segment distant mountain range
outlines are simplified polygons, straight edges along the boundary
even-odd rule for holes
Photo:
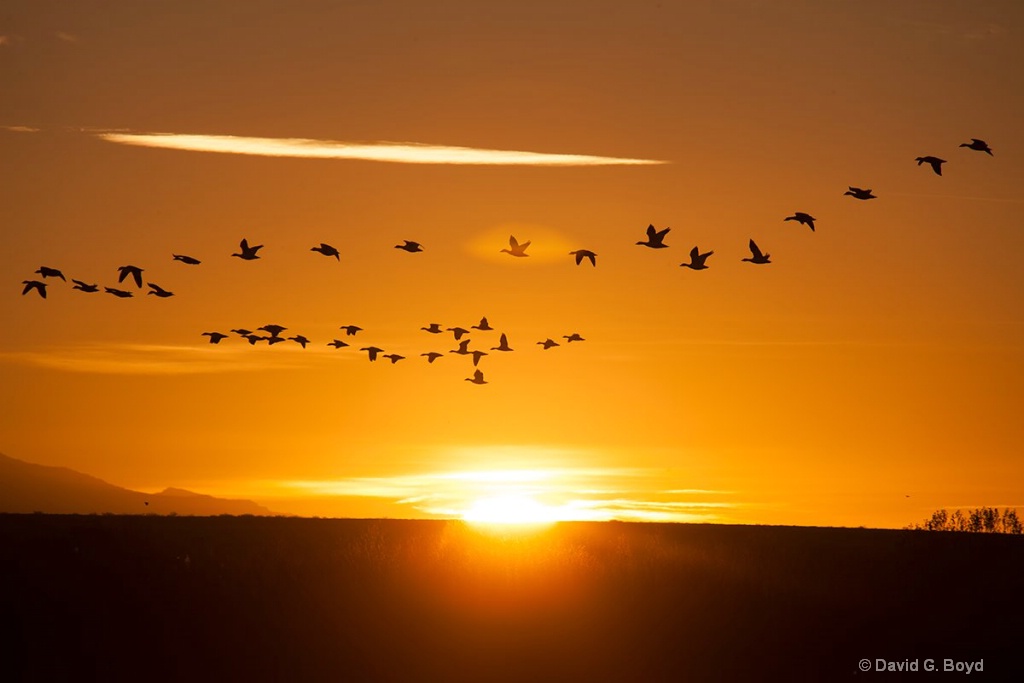
[[[224,499],[174,488],[153,494],[135,491],[113,485],[95,477],[62,467],[44,466],[15,459],[0,453],[0,512],[17,513],[92,514],[103,513],[130,514],[227,515],[274,515],[272,511],[249,500]]]

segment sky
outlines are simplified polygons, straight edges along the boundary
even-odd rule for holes
[[[1023,506],[1024,274],[1017,261],[1024,248],[1024,6],[1017,2],[516,2],[268,2],[80,3],[13,1],[0,10],[0,319],[0,452],[22,460],[77,469],[125,487],[154,492],[169,486],[258,501],[277,511],[304,515],[405,518],[467,516],[504,503],[559,518],[903,527],[942,507]],[[312,341],[250,344],[229,330],[279,324]],[[486,351],[476,369],[449,332],[433,336],[421,327],[470,328],[468,349]],[[45,278],[47,298],[22,288],[45,265],[69,279]],[[648,225],[669,229],[664,250],[638,246]],[[713,252],[704,271],[681,267],[694,246]],[[144,288],[116,281],[122,265],[143,267]],[[263,246],[257,261],[234,258],[242,238]],[[744,263],[751,238],[771,257],[771,264]],[[370,344],[406,357],[395,364],[358,350]],[[506,254],[510,235],[531,243],[524,259]],[[946,160],[941,177],[914,159],[927,154]],[[799,210],[815,216],[815,230],[784,218]],[[596,267],[568,255],[579,248],[596,252]],[[71,278],[101,286],[97,294],[72,290]],[[851,186],[874,190],[864,202],[843,194]],[[323,242],[338,248],[338,260],[310,250]],[[393,248],[406,239],[424,245],[418,254]],[[985,139],[993,155],[958,146]],[[215,346],[201,333],[213,330],[230,336]],[[492,351],[504,331],[514,352]],[[134,291],[132,298],[111,297],[104,286]],[[174,261],[172,253],[198,257],[199,266]],[[175,295],[147,296],[150,281]],[[471,330],[486,316],[494,331]]]

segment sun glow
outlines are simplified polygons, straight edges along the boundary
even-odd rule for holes
[[[476,500],[462,515],[465,521],[481,524],[526,525],[549,524],[559,520],[559,510],[543,504],[527,496],[515,494],[504,494]]]

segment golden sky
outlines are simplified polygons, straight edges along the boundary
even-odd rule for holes
[[[275,510],[305,514],[409,517],[461,515],[485,498],[534,501],[567,517],[903,527],[944,506],[1023,506],[1024,272],[1017,261],[1024,248],[1024,6],[1017,2],[546,2],[108,3],[103,7],[27,1],[6,3],[0,15],[0,269],[6,283],[0,292],[0,452],[31,462],[72,467],[126,487],[152,491],[169,486],[258,500]],[[472,358],[454,355],[455,339],[422,331],[431,322],[468,328],[485,315],[496,330],[468,334],[488,384],[474,385]],[[234,335],[214,346],[200,333],[279,324],[313,342],[250,345]],[[175,296],[161,299],[117,281],[117,268],[131,263]],[[70,282],[47,278],[47,299],[21,290],[41,266],[61,269]],[[637,246],[649,224],[670,228],[664,250]],[[713,253],[702,272],[680,267],[694,245]],[[242,238],[264,246],[257,261],[233,259]],[[373,344],[407,360],[370,362],[359,348]],[[771,255],[771,265],[744,263],[750,238]],[[503,254],[510,234],[531,242],[526,259]],[[927,154],[946,159],[941,178],[914,159]],[[782,219],[798,210],[816,216],[816,230]],[[596,251],[598,266],[576,265],[569,250]],[[871,188],[879,198],[864,202],[842,194],[851,186]],[[994,155],[958,147],[972,138],[986,139]],[[340,261],[309,251],[323,241],[339,248]],[[71,290],[70,278],[101,285],[99,294]],[[405,239],[423,243],[421,254],[393,249]],[[136,291],[130,300],[109,296],[104,285]],[[200,258],[198,267],[173,261],[172,252]],[[504,331],[514,352],[491,351]],[[350,323],[365,328],[352,338],[337,328]],[[445,354],[432,365],[418,355],[429,350]],[[549,337],[563,344],[547,351],[536,344]]]

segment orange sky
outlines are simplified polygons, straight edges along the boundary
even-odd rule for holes
[[[582,518],[677,519],[790,524],[904,526],[948,506],[1024,506],[1022,395],[1024,170],[1024,8],[1017,2],[705,3],[482,3],[313,3],[287,11],[282,3],[111,3],[102,13],[70,3],[12,2],[0,14],[0,269],[7,283],[0,291],[0,451],[22,460],[69,467],[145,491],[171,486],[257,499],[275,510],[308,514],[409,517],[459,514],[479,498],[514,491]],[[604,165],[468,165],[260,155],[237,138],[260,138],[260,145],[339,157],[338,143],[392,143],[599,157]],[[100,286],[116,286],[117,267],[131,262],[175,297],[88,295],[50,278],[48,299],[20,293],[43,264]],[[473,349],[490,350],[505,331],[515,352],[482,358],[487,385],[472,385],[472,361],[449,353],[456,341],[419,330],[431,322],[469,327],[483,315],[497,330],[470,335]],[[200,332],[279,323],[314,342],[251,346],[233,336],[213,347]],[[365,329],[349,341],[408,356],[396,365],[325,345],[350,322]],[[226,153],[203,152],[215,138],[166,137],[190,150],[127,145],[116,135],[233,136]],[[649,223],[672,228],[663,251],[636,246]],[[703,272],[678,267],[694,244],[714,252]],[[232,258],[242,237],[265,246],[257,262]],[[771,265],[743,263],[750,237],[773,256]],[[510,234],[532,242],[527,259],[501,254]],[[544,352],[535,342],[573,332],[587,339]],[[942,178],[913,160],[924,154],[947,159]],[[595,250],[598,267],[576,266],[568,250]],[[849,185],[872,188],[879,199],[864,202],[842,195]],[[816,231],[782,219],[796,210],[816,216]],[[974,136],[989,141],[995,156],[957,147]],[[340,249],[340,263],[309,251],[322,241]],[[424,243],[423,254],[393,249],[404,238]],[[195,268],[171,260],[172,251],[203,259]],[[418,354],[431,349],[446,355],[430,366]]]

